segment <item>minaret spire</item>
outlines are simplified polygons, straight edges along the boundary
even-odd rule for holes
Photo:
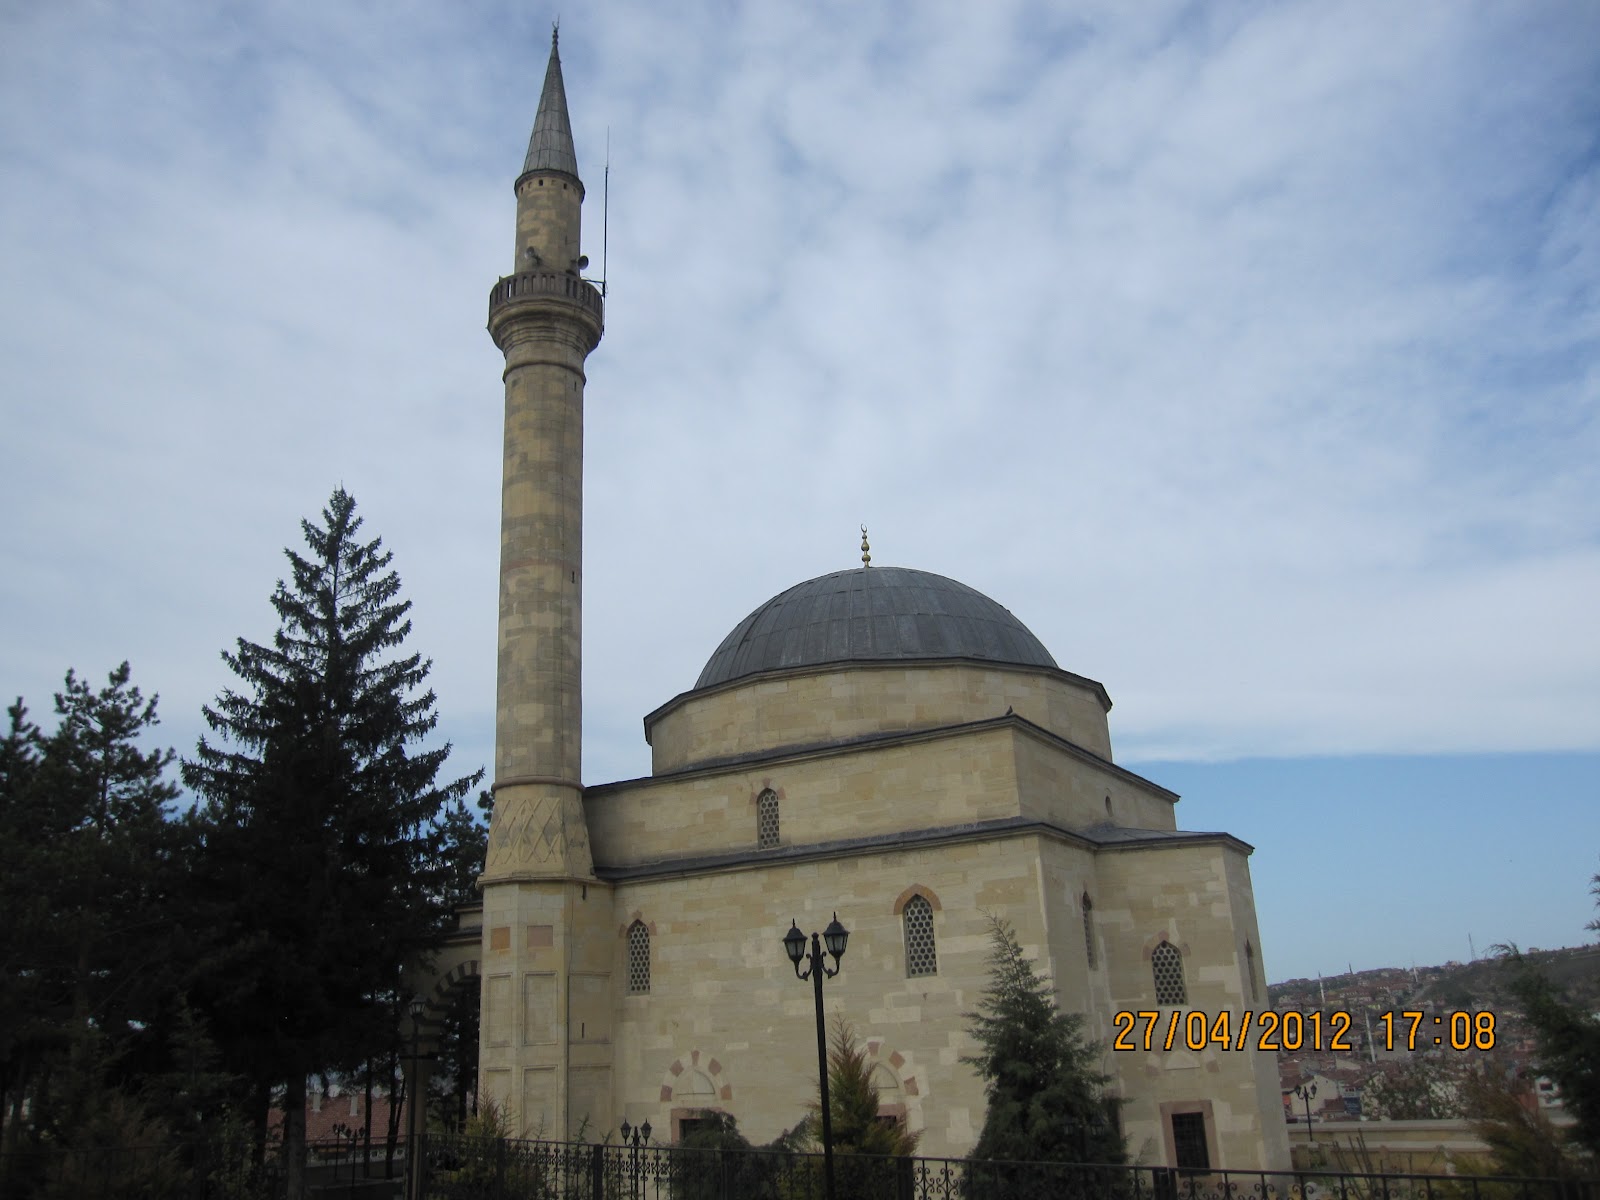
[[[579,175],[559,55],[559,27],[552,31],[551,50],[538,109],[523,168],[524,174],[535,171],[553,171],[565,174],[578,182]]]

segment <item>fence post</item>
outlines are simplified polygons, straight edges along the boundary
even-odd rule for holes
[[[604,1148],[603,1144],[595,1143],[591,1149],[590,1190],[591,1200],[603,1200],[604,1194]]]

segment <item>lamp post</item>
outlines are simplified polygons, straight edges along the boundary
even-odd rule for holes
[[[820,937],[815,931],[810,935],[811,947],[808,954],[806,947],[806,937],[793,919],[790,930],[783,938],[784,947],[799,980],[813,981],[819,1066],[826,1199],[833,1200],[835,1194],[831,1119],[822,987],[824,977],[831,978],[839,973],[839,964],[847,946],[848,932],[840,923],[835,912],[832,920]],[[830,970],[825,963],[823,944],[825,940],[827,954],[832,956],[835,966]],[[803,960],[808,963],[802,973],[801,964]]]
[[[1316,1094],[1317,1089],[1314,1083],[1296,1085],[1293,1093],[1304,1101],[1308,1131],[1308,1141],[1314,1142],[1314,1131],[1312,1127],[1312,1121],[1310,1103],[1312,1099]]]
[[[422,1136],[423,1123],[418,1119],[424,1104],[420,1048],[420,1023],[426,1012],[426,1003],[420,995],[410,1001],[409,1010],[412,1022],[411,1085],[410,1106],[407,1123],[407,1177],[406,1196],[411,1200],[419,1199],[422,1189]]]
[[[637,1196],[639,1189],[639,1170],[638,1159],[641,1146],[648,1146],[652,1131],[652,1127],[647,1119],[638,1127],[631,1126],[625,1119],[620,1127],[624,1146],[630,1147],[630,1172],[633,1195]]]

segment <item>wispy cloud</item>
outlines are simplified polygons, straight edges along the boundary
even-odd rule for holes
[[[1117,702],[1112,730],[1124,758],[1596,747],[1600,720],[1597,375],[1600,16],[1591,6],[1178,5],[786,6],[616,4],[570,15],[561,42],[588,195],[586,247],[598,269],[604,142],[612,148],[608,337],[589,363],[585,621],[589,779],[644,773],[640,716],[690,684],[722,635],[755,604],[801,578],[854,563],[858,523],[872,526],[876,559],[960,577],[1011,607],[1069,668],[1104,680]],[[473,765],[490,756],[499,459],[499,358],[481,329],[488,286],[511,265],[511,188],[536,102],[548,26],[522,7],[123,6],[70,2],[12,12],[0,33],[0,351],[10,370],[3,395],[0,679],[42,709],[66,665],[93,672],[129,656],[182,743],[224,678],[215,653],[237,636],[266,637],[279,550],[341,481],[398,555],[452,736]]]

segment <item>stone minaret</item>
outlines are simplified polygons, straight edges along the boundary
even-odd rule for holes
[[[603,335],[602,299],[580,276],[580,210],[585,190],[579,176],[555,36],[523,171],[515,183],[517,206],[514,273],[500,279],[491,292],[488,329],[504,358],[505,413],[499,604],[494,811],[484,875],[484,917],[481,1082],[522,1131],[561,1136],[569,1118],[574,1121],[609,1103],[609,1039],[604,1054],[585,1053],[589,1022],[574,1020],[568,1006],[609,970],[609,960],[588,962],[606,943],[593,935],[606,890],[594,878],[581,790],[581,692],[582,494],[584,363]]]

